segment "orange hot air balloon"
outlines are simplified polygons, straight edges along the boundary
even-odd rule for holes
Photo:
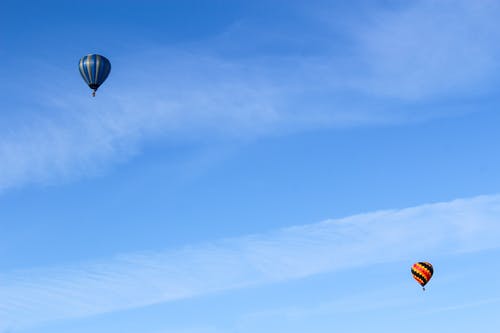
[[[422,286],[424,291],[425,291],[425,287],[424,286],[428,283],[432,276],[434,271],[433,268],[432,264],[428,262],[417,262],[412,266],[411,271],[412,274],[414,279]]]

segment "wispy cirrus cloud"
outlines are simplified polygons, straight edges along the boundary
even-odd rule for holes
[[[301,18],[305,22],[315,21],[317,25],[304,25],[311,30],[294,35],[277,26],[263,27],[250,19],[231,26],[219,36],[188,45],[167,48],[162,46],[152,47],[150,51],[134,54],[114,55],[111,77],[95,99],[89,98],[75,68],[74,77],[69,78],[66,70],[40,66],[40,80],[18,74],[24,94],[27,90],[37,91],[37,97],[23,102],[23,108],[37,111],[25,111],[26,117],[18,121],[0,117],[0,190],[35,182],[52,182],[94,173],[102,167],[129,158],[149,141],[159,139],[176,142],[190,140],[209,141],[214,138],[249,140],[258,137],[312,129],[399,123],[473,111],[463,100],[491,93],[498,69],[499,48],[496,43],[500,30],[497,18],[500,8],[495,2],[472,3],[467,1],[420,1],[395,9],[373,8],[358,15],[354,12],[346,13],[342,25],[327,11],[306,10]],[[53,77],[50,87],[45,85],[46,77]],[[137,66],[130,66],[130,58],[137,59]],[[18,105],[6,105],[5,109],[15,109]]]
[[[316,274],[380,263],[418,258],[436,258],[436,254],[443,255],[460,252],[477,251],[497,247],[500,234],[500,196],[494,195],[419,206],[405,209],[381,211],[313,224],[293,227],[265,233],[189,246],[177,250],[124,254],[117,257],[59,267],[43,268],[0,274],[0,331],[12,327],[20,327],[53,320],[81,317],[133,308],[206,294],[213,292],[302,278]]]
[[[462,310],[470,308],[487,306],[486,307],[493,305],[491,304],[496,304],[500,303],[500,298],[488,298],[484,299],[481,299],[473,301],[470,301],[466,303],[456,304],[452,305],[444,306],[427,311],[426,313],[437,313]]]
[[[493,83],[496,79],[499,68],[497,60],[500,56],[500,48],[492,47],[492,43],[500,37],[500,24],[496,18],[500,10],[500,5],[493,1],[472,2],[466,1],[420,1],[405,5],[405,10],[382,10],[368,18],[369,24],[359,26],[359,38],[367,74],[357,82],[367,94],[388,96],[404,100],[412,100],[437,99],[444,96],[449,98],[457,95],[472,96],[498,91]]]

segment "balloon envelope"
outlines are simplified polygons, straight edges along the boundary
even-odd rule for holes
[[[427,284],[432,277],[433,273],[433,265],[427,262],[417,262],[412,266],[411,271],[413,278],[423,287]]]
[[[110,73],[111,67],[110,61],[105,57],[101,55],[95,54],[90,54],[81,58],[79,62],[79,70],[82,77],[91,89],[95,92],[99,87],[106,79]]]

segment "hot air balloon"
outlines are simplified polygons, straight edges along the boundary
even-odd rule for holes
[[[433,267],[431,263],[427,262],[417,262],[412,266],[411,271],[412,274],[414,279],[421,285],[424,291],[425,291],[425,287],[424,286],[428,283],[431,278],[433,274]]]
[[[105,81],[109,74],[111,69],[111,65],[109,60],[105,57],[101,55],[95,54],[90,54],[81,58],[79,62],[79,69],[80,73],[85,81],[88,85],[93,91],[92,96],[95,97],[95,93],[101,84]]]

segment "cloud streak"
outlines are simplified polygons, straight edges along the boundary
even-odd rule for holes
[[[307,225],[292,227],[271,232],[189,246],[175,250],[126,254],[112,258],[65,266],[9,272],[0,275],[0,330],[54,320],[81,317],[127,309],[192,297],[209,293],[306,277],[316,274],[385,262],[418,258],[430,258],[453,253],[475,251],[497,247],[500,234],[500,195],[455,200],[450,202],[424,205],[406,209],[380,211]]]

